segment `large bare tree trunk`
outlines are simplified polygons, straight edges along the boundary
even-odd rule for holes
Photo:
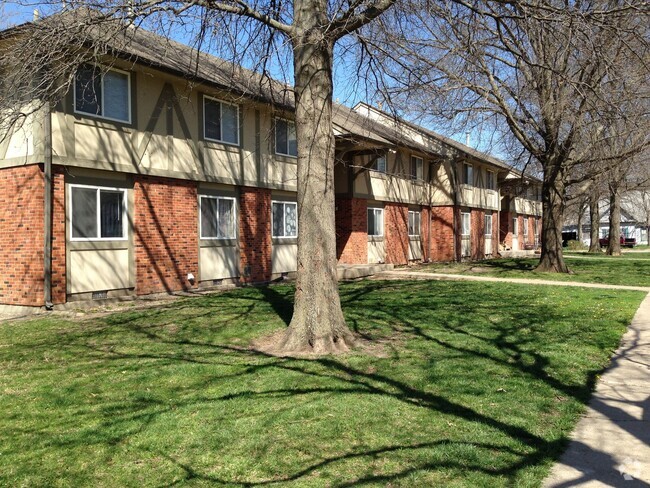
[[[599,224],[600,220],[599,205],[598,207],[599,200],[598,196],[594,195],[595,196],[590,197],[589,203],[590,225],[590,240],[589,253],[600,253],[599,232]]]
[[[584,235],[583,234],[583,215],[584,207],[580,206],[578,211],[577,222],[577,242],[582,243]]]
[[[610,186],[610,200],[609,233],[609,241],[606,253],[613,256],[621,256],[621,251],[620,239],[621,235],[620,229],[621,213],[621,205],[620,192],[616,186]]]
[[[542,246],[540,260],[534,271],[545,272],[568,273],[569,270],[564,261],[562,246],[562,235],[563,217],[565,202],[565,184],[559,164],[546,162],[544,170],[544,176],[542,192],[543,213],[542,220]]]
[[[294,24],[302,27],[293,38],[296,107],[295,114],[298,148],[298,259],[294,311],[292,319],[281,344],[283,352],[304,352],[325,353],[346,350],[354,345],[354,337],[346,325],[341,307],[338,288],[335,232],[334,173],[334,136],[332,130],[332,42],[326,39],[320,27],[327,24],[327,4],[322,0],[296,0],[294,4]]]

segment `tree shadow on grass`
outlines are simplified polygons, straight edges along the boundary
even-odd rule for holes
[[[133,438],[156,428],[157,422],[183,411],[209,409],[219,412],[231,402],[245,401],[247,405],[272,405],[276,416],[319,403],[325,398],[338,398],[337,403],[356,398],[370,398],[372,403],[388,400],[409,409],[420,410],[495,431],[494,444],[443,437],[425,442],[404,441],[382,446],[353,445],[334,454],[325,452],[316,460],[299,461],[300,466],[264,479],[244,481],[238,478],[221,479],[199,462],[179,458],[171,448],[158,454],[181,470],[181,478],[169,486],[194,479],[243,487],[309,480],[325,469],[336,471],[338,463],[383,458],[421,451],[420,456],[401,466],[353,475],[331,484],[338,486],[403,482],[420,473],[438,470],[481,473],[496,483],[505,478],[514,484],[522,471],[555,460],[568,441],[564,438],[545,437],[499,415],[477,410],[441,387],[423,389],[388,366],[367,368],[353,356],[300,359],[277,358],[231,343],[196,326],[185,333],[169,330],[179,319],[172,304],[165,315],[161,310],[107,317],[98,321],[95,326],[60,334],[61,343],[46,346],[59,348],[81,362],[80,366],[90,375],[106,372],[140,374],[145,371],[161,375],[176,374],[176,368],[202,368],[188,378],[189,386],[154,383],[166,391],[159,397],[138,392],[101,404],[77,405],[77,416],[53,421],[59,431],[74,430],[74,434],[53,437],[34,452],[34,460],[50,449],[99,445],[117,449]],[[466,300],[476,288],[466,284],[372,282],[344,287],[342,294],[344,308],[355,329],[374,338],[398,333],[429,347],[435,357],[437,347],[466,357],[509,368],[513,373],[545,384],[557,392],[585,402],[597,371],[589,371],[586,384],[565,383],[552,375],[550,360],[534,349],[534,340],[514,333],[527,319],[527,312],[515,304],[499,304],[500,310],[513,323],[509,326],[496,324],[493,329],[482,333],[462,326],[473,318],[490,313],[482,303]],[[278,327],[289,322],[292,305],[290,288],[267,287],[235,295],[179,304],[180,317],[189,322],[214,315],[213,326],[217,328],[242,323],[258,314],[261,307],[275,315]],[[486,457],[507,453],[512,459],[500,467],[468,458],[436,459],[431,451],[464,443],[484,452]],[[215,419],[229,421],[268,416],[269,412],[250,408],[234,414],[227,410]],[[226,318],[219,318],[225,301],[239,299]],[[547,307],[537,313],[550,322],[556,317],[557,311]],[[368,315],[383,323],[382,327],[368,332]],[[405,297],[402,304],[385,299],[396,290]],[[443,318],[444,328],[432,322],[432,310]],[[601,462],[615,469],[614,461],[599,453]],[[278,376],[295,379],[274,384],[269,380]],[[79,422],[89,422],[89,427],[74,429]],[[128,339],[138,347],[126,346],[120,339]],[[99,411],[101,422],[94,421]]]

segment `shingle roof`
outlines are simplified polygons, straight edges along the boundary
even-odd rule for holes
[[[286,84],[194,48],[140,28],[131,26],[125,29],[122,20],[102,18],[98,12],[87,9],[69,9],[54,15],[0,32],[0,38],[9,35],[13,32],[31,28],[68,28],[75,25],[81,42],[88,45],[100,43],[106,46],[113,55],[162,70],[195,81],[207,83],[225,91],[248,98],[269,103],[281,108],[290,109],[294,106],[293,88]],[[504,162],[429,130],[402,119],[395,119],[400,123],[395,128],[385,125],[342,105],[334,104],[333,122],[341,137],[362,138],[383,146],[402,146],[433,156],[441,156],[440,147],[434,147],[420,143],[397,128],[401,124],[421,133],[445,146],[500,168],[512,169]],[[362,104],[373,110],[378,109]]]

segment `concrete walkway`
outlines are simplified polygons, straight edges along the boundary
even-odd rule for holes
[[[571,437],[569,448],[555,466],[543,486],[547,488],[578,487],[650,487],[650,294],[641,304],[610,365],[598,383],[585,415],[579,422]]]
[[[446,280],[484,281],[489,282],[501,282],[525,284],[560,286],[577,287],[621,290],[642,291],[650,294],[650,287],[588,283],[568,281],[559,281],[535,279],[505,278],[482,276],[442,273],[416,272],[405,269],[399,269],[380,273],[374,276],[375,279],[388,279],[392,278],[405,279],[423,279]]]
[[[601,377],[584,416],[578,423],[572,435],[568,448],[542,485],[546,488],[585,487],[650,487],[650,297],[649,293],[639,307],[609,367]],[[396,270],[382,273],[375,278],[382,279],[421,279],[485,281],[628,290],[650,291],[649,287],[620,286],[544,280],[515,279],[416,272],[405,270]]]

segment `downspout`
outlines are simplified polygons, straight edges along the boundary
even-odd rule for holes
[[[52,299],[52,234],[53,212],[53,196],[52,173],[52,141],[51,108],[49,100],[45,105],[44,116],[44,180],[44,300],[46,310],[52,310],[53,306]]]

